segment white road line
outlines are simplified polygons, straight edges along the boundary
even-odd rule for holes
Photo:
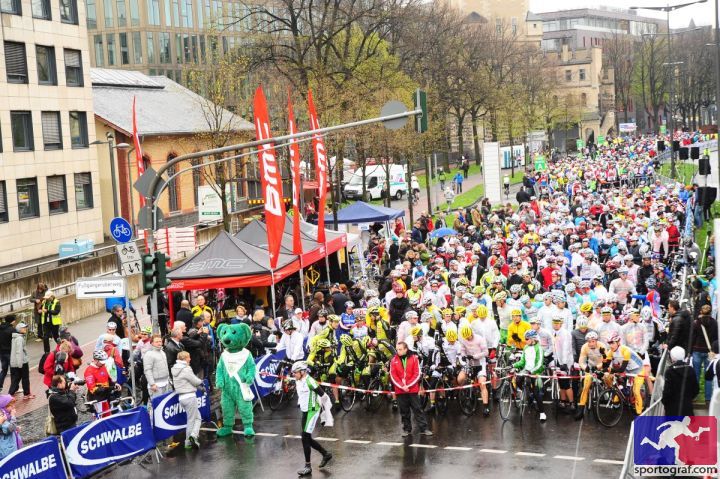
[[[424,444],[410,444],[409,447],[421,448],[425,448],[432,449],[437,447],[436,445]]]
[[[464,451],[470,451],[473,449],[469,447],[460,447],[452,446],[448,446],[443,449],[447,450]]]
[[[282,437],[286,438],[301,439],[301,436],[295,435],[285,435]]]
[[[544,457],[547,455],[543,453],[525,452],[516,452],[515,455],[518,456],[538,457]]]
[[[334,442],[340,440],[336,438],[320,437],[315,437],[315,440],[321,441],[325,441]]]
[[[387,446],[402,446],[403,444],[404,443],[390,442],[377,442],[376,445]]]
[[[255,434],[256,436],[271,437],[276,437],[279,435],[275,433],[270,433],[256,432]]]
[[[364,440],[356,440],[351,439],[343,441],[346,443],[355,444],[370,444],[371,442],[372,441]]]
[[[508,452],[509,451],[504,450],[490,449],[480,449],[479,451],[481,452],[495,454],[504,454]]]
[[[567,460],[574,461],[582,461],[586,459],[584,457],[570,456],[561,455],[557,455],[552,457],[555,459]]]
[[[624,463],[623,461],[604,459],[594,459],[594,461],[592,462],[599,463],[608,464],[619,465],[623,465]]]

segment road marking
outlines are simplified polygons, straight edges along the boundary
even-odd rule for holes
[[[327,441],[334,442],[340,440],[336,438],[320,437],[316,437],[315,440],[322,441]]]
[[[370,444],[371,442],[372,441],[362,440],[356,440],[351,439],[343,441],[346,443],[355,444]]]
[[[480,449],[479,451],[481,452],[495,454],[504,454],[508,452],[509,451],[504,450],[490,449]]]
[[[586,459],[583,457],[571,456],[557,455],[552,457],[555,459],[567,460],[574,461],[582,461]]]
[[[624,463],[623,461],[604,459],[594,459],[594,461],[592,462],[607,464],[619,465],[623,465]]]
[[[422,448],[426,448],[430,449],[438,447],[436,445],[424,444],[410,444],[409,447]]]
[[[452,446],[448,446],[443,449],[447,450],[464,451],[469,451],[473,449],[469,447],[460,447]]]
[[[255,434],[256,436],[271,437],[275,437],[279,435],[275,433],[270,433],[256,432]]]
[[[402,446],[403,444],[404,443],[390,442],[378,442],[374,444],[385,446]]]
[[[301,437],[302,436],[294,435],[284,435],[283,437],[285,438],[300,439]]]
[[[518,456],[538,457],[544,457],[547,455],[543,453],[525,452],[516,452],[515,455]]]

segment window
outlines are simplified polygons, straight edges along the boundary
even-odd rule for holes
[[[164,0],[163,5],[164,3],[164,14],[165,26],[172,26],[172,20],[171,7],[170,0]]]
[[[127,33],[119,33],[119,40],[121,59],[121,64],[126,65],[130,63]]]
[[[95,66],[100,67],[104,66],[104,58],[103,39],[102,34],[94,35],[94,42],[95,62]]]
[[[41,119],[43,138],[44,150],[55,150],[62,149],[62,138],[60,116],[60,112],[51,112],[45,111],[41,113]]]
[[[39,206],[38,197],[37,178],[26,178],[16,180],[16,185],[18,201],[19,219],[26,219],[39,217]]]
[[[580,81],[584,81],[586,78],[585,69],[579,69],[579,79]]]
[[[184,51],[185,63],[191,63],[192,61],[191,52],[190,39],[190,35],[188,34],[183,34],[183,49]]]
[[[76,0],[60,0],[60,6],[61,20],[63,23],[74,24],[78,24],[78,17]]]
[[[36,58],[38,74],[38,83],[42,85],[57,85],[57,79],[55,59],[55,52],[54,47],[51,47],[36,45]]]
[[[191,38],[192,54],[192,58],[193,62],[197,64],[199,62],[198,55],[198,38],[196,35],[192,35]]]
[[[201,30],[204,26],[203,13],[203,0],[197,0],[197,20],[198,26]]]
[[[91,173],[77,173],[74,175],[75,195],[76,209],[79,210],[93,208],[93,198],[91,177]]]
[[[28,83],[27,66],[25,47],[25,43],[20,43],[5,41],[4,44],[4,48],[7,76],[8,83]]]
[[[147,32],[146,36],[147,44],[147,55],[148,63],[153,64],[157,62],[155,53],[155,49],[154,32]]]
[[[105,27],[114,27],[113,8],[112,0],[103,0],[104,19]]]
[[[585,93],[581,93],[581,106],[587,106],[587,94]]]
[[[82,68],[81,53],[79,50],[64,49],[65,72],[66,76],[66,86],[79,87],[84,86],[83,72]]]
[[[206,42],[205,37],[204,35],[200,35],[200,41],[199,39],[200,45],[200,63],[204,63],[206,60]]]
[[[118,26],[127,26],[127,17],[126,4],[125,0],[116,0],[117,11],[118,19]]]
[[[107,60],[107,65],[111,66],[116,64],[115,43],[115,34],[106,34],[107,48],[108,57]]]
[[[39,19],[51,20],[51,15],[50,0],[32,0],[32,17]]]
[[[139,26],[140,24],[139,0],[130,0],[130,10],[131,26]]]
[[[47,188],[49,211],[50,214],[66,213],[68,210],[67,205],[66,184],[64,175],[52,176],[47,177]]]
[[[135,64],[142,64],[142,47],[141,32],[132,32],[133,52],[133,58]]]
[[[496,18],[496,32],[497,34],[501,34],[502,32],[502,19],[498,18]]]
[[[30,151],[34,150],[33,132],[31,111],[11,111],[11,126],[14,151]]]
[[[193,11],[192,0],[186,0],[185,5],[185,10],[186,14],[185,17],[184,26],[191,28],[193,27]]]
[[[178,211],[180,209],[179,204],[179,185],[176,177],[170,181],[173,181],[168,187],[169,211],[172,212]],[[168,178],[172,177],[173,175],[177,173],[177,164],[167,169]],[[174,158],[174,155],[168,155],[168,162]]]
[[[159,0],[147,0],[148,12],[148,23],[151,25],[160,26],[160,19]]]
[[[175,34],[176,63],[181,64],[183,63],[183,50],[182,35],[180,34]]]
[[[162,31],[159,35],[159,55],[160,63],[167,64],[171,63],[171,53],[170,34]]]
[[[572,71],[570,70],[565,70],[565,81],[568,82],[572,81]]]
[[[87,116],[85,112],[71,111],[70,114],[70,126],[71,142],[72,148],[83,148],[88,147]]]
[[[21,7],[21,0],[0,0],[0,12],[5,13],[20,15],[22,14]]]
[[[516,35],[517,33],[517,19],[516,17],[512,17],[511,20],[511,31],[513,35]]]
[[[173,25],[177,27],[182,25],[180,21],[179,12],[179,7],[178,0],[172,0],[172,9]]]
[[[87,18],[86,20],[88,29],[97,29],[97,13],[96,0],[86,0],[86,14]]]
[[[9,221],[7,204],[6,185],[6,181],[0,181],[0,223],[7,222]]]

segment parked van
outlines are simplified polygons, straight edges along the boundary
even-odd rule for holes
[[[346,199],[355,200],[361,200],[369,201],[375,199],[381,199],[387,197],[387,169],[386,165],[372,165],[364,168],[356,170],[344,187],[343,194]],[[406,178],[406,167],[403,165],[390,165],[390,196],[398,200],[408,193]],[[363,197],[363,176],[365,177],[366,191],[365,197]]]

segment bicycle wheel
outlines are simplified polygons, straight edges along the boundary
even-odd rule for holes
[[[368,393],[365,398],[365,409],[370,412],[375,412],[380,409],[385,396],[384,392],[385,392],[383,385],[379,379],[373,379],[368,386],[368,390],[378,392]]]
[[[355,404],[356,398],[356,392],[351,390],[344,389],[340,389],[339,391],[341,407],[345,412],[350,412]],[[350,380],[344,379],[342,383],[343,386],[347,386],[354,387],[354,384]]]
[[[435,408],[436,415],[444,415],[447,413],[449,406],[449,397],[450,391],[438,391],[436,394],[436,410]],[[437,387],[439,389],[443,389],[451,387],[443,378],[438,382]]]
[[[523,381],[522,388],[516,388],[516,403],[518,407],[518,412],[521,423],[523,418],[524,413],[527,408],[528,404],[528,396],[529,398],[528,390],[527,381]]]
[[[509,418],[510,412],[512,408],[513,401],[512,392],[512,387],[509,381],[505,380],[500,387],[499,396],[499,407],[501,418],[506,422]]]
[[[429,393],[424,392],[432,388],[431,387],[427,378],[423,378],[421,385],[422,394],[419,395],[420,403],[422,409],[425,410],[430,402]]]
[[[475,387],[468,387],[470,388],[461,389],[459,392],[459,403],[461,411],[464,415],[468,416],[472,416],[476,412],[477,406],[477,393]]]
[[[600,393],[596,406],[596,416],[599,422],[605,427],[610,428],[618,424],[623,414],[623,397],[616,388],[607,388]]]
[[[269,407],[272,411],[276,411],[282,408],[285,403],[285,397],[286,393],[284,384],[281,382],[278,384],[273,385],[273,390],[268,396]]]

